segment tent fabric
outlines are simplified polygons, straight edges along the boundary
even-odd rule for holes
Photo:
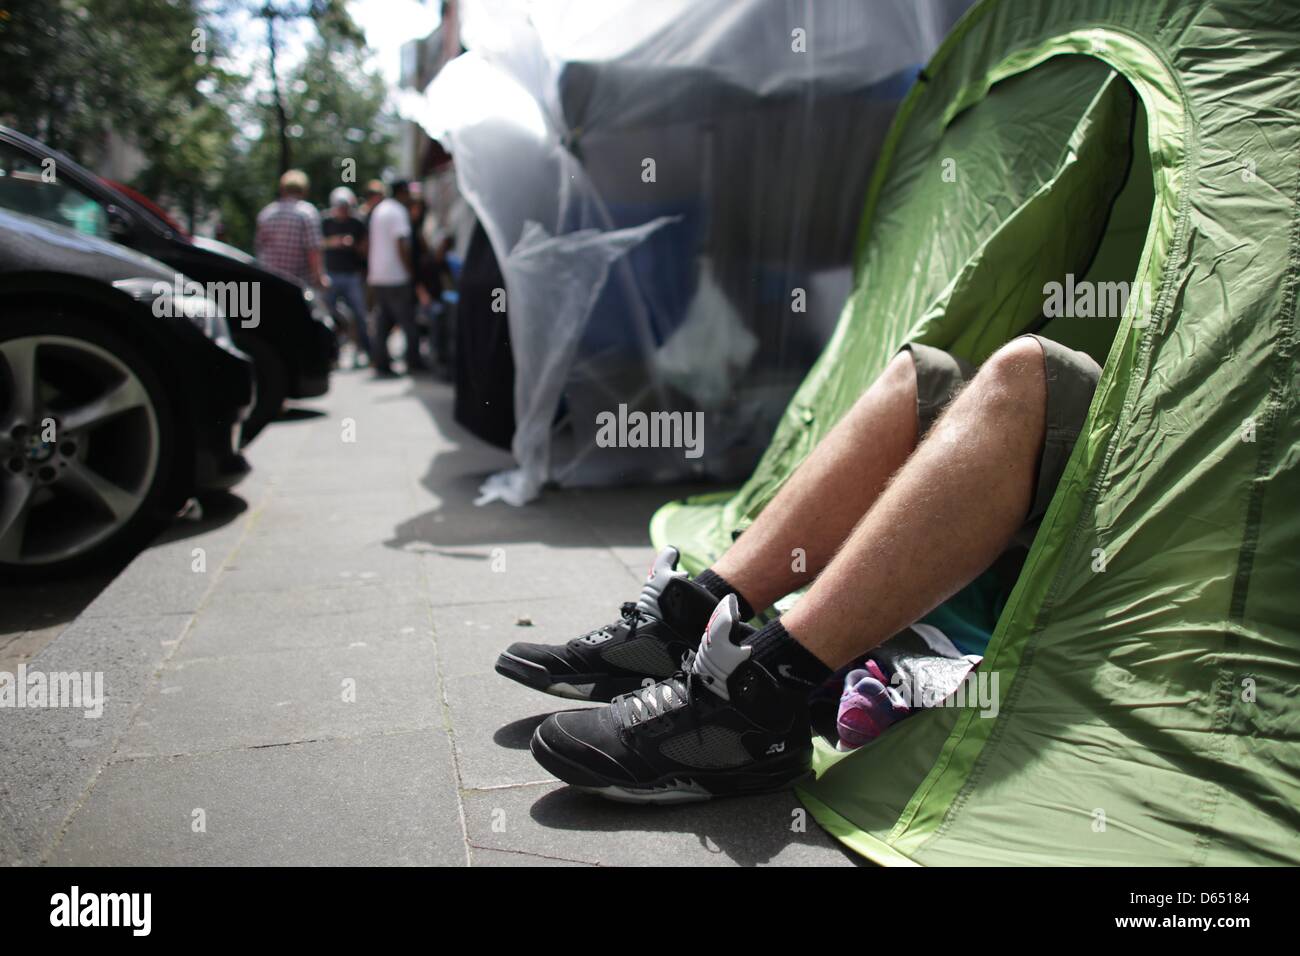
[[[1087,158],[1114,153],[1110,140],[1124,127],[1124,86],[1137,94],[1136,148],[1127,186],[1151,190],[1139,244],[1094,251],[1087,278],[1133,282],[1124,313],[1101,327],[1111,341],[1088,419],[980,668],[1000,678],[996,716],[954,706],[924,711],[849,756],[820,748],[803,799],[829,832],[872,860],[887,864],[1067,864],[1212,865],[1300,863],[1300,634],[1290,592],[1300,575],[1300,423],[1295,356],[1296,293],[1300,275],[1300,9],[1268,3],[983,0],[956,26],[899,109],[869,188],[855,261],[855,285],[830,343],[789,405],[766,455],[739,491],[668,504],[651,521],[654,542],[678,545],[688,570],[706,567],[764,507],[794,469],[906,340],[925,341],[978,361],[1017,331],[1043,324],[1044,274],[1082,257],[1099,208],[1112,207],[1113,171]],[[956,159],[957,184],[939,176],[945,159]],[[1100,79],[1078,62],[1093,61],[1112,71]]]

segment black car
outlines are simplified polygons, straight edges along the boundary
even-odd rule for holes
[[[167,264],[177,272],[208,287],[227,289],[240,296],[240,306],[256,305],[256,309],[226,309],[234,341],[256,364],[258,401],[245,427],[244,440],[248,441],[276,416],[285,399],[323,395],[328,389],[330,371],[337,355],[337,341],[328,311],[313,292],[297,280],[258,265],[251,257],[229,255],[216,244],[192,240],[148,207],[56,151],[7,127],[0,126],[0,208],[34,216],[127,246]]]
[[[115,244],[0,208],[0,577],[45,577],[102,561],[143,544],[192,494],[234,486],[250,469],[240,452],[242,424],[254,404],[254,367],[232,342],[224,315],[210,298],[177,292],[174,269]]]

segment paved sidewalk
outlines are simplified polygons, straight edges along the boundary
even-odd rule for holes
[[[500,678],[491,669],[498,651],[511,640],[562,641],[614,617],[619,603],[635,595],[652,555],[645,529],[654,507],[683,488],[556,492],[526,509],[471,504],[483,475],[508,465],[508,460],[452,423],[450,387],[426,382],[372,381],[363,373],[342,373],[316,409],[269,428],[250,451],[255,473],[201,522],[176,527],[138,557],[50,641],[50,615],[33,606],[28,640],[49,641],[27,664],[36,671],[103,671],[107,701],[99,720],[71,710],[0,710],[0,863],[115,864],[446,864],[450,865],[713,864],[851,865],[853,861],[803,813],[792,793],[675,808],[628,808],[575,792],[546,776],[526,748],[535,724],[564,704]],[[356,441],[342,440],[352,422]]]

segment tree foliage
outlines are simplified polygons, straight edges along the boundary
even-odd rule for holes
[[[281,50],[280,90],[286,112],[293,164],[308,170],[318,202],[341,180],[342,160],[354,159],[357,179],[375,177],[387,166],[395,122],[383,114],[384,82],[364,69],[364,40],[341,0],[201,0],[0,0],[0,120],[94,167],[102,159],[112,132],[141,151],[146,165],[130,185],[183,211],[192,222],[218,209],[231,242],[248,247],[256,210],[273,196],[279,171],[278,120],[270,94],[265,19],[270,16],[281,35],[290,23],[311,24],[306,58],[286,71]]]
[[[386,85],[379,76],[364,72],[364,49],[323,35],[310,44],[305,59],[283,79],[283,95],[287,116],[292,166],[309,174],[311,202],[324,206],[332,189],[343,184],[356,191],[357,184],[381,175],[389,164],[397,120],[382,113]],[[226,224],[232,232],[243,229],[244,216],[255,216],[258,207],[270,199],[279,173],[279,151],[275,131],[276,116],[268,92],[256,99],[250,119],[260,131],[243,156],[244,172],[238,184],[232,183],[232,200],[238,195],[239,203],[230,202],[224,207]]]

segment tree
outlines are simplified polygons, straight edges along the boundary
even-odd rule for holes
[[[157,195],[165,191],[182,201],[191,216],[217,189],[226,145],[235,132],[226,105],[241,98],[245,79],[219,66],[210,51],[221,38],[220,29],[205,22],[195,0],[22,0],[0,15],[0,62],[6,63],[0,87],[0,119],[89,165],[95,165],[107,147],[111,131],[140,149],[149,164],[139,180],[144,191]]]
[[[0,15],[0,60],[6,64],[0,87],[0,115],[51,145],[64,149],[100,144],[110,128],[132,136],[148,135],[169,120],[205,105],[198,88],[204,82],[226,82],[233,79],[193,46],[213,28],[202,26],[196,4],[182,0],[22,0]]]
[[[255,14],[265,21],[272,102],[274,108],[279,149],[279,166],[282,173],[292,167],[292,154],[288,129],[289,121],[279,77],[279,50],[276,32],[276,22],[311,18],[323,38],[356,46],[364,45],[364,37],[346,10],[342,0],[313,0],[307,3],[292,4],[288,3],[275,4],[267,0]]]
[[[148,163],[131,184],[158,201],[182,208],[191,228],[208,212],[219,209],[231,242],[249,248],[256,211],[274,194],[275,181],[290,161],[307,170],[313,181],[313,198],[321,203],[349,168],[362,180],[380,174],[388,163],[396,120],[383,114],[384,82],[364,69],[365,41],[341,0],[205,0],[141,0],[5,0],[0,16],[0,119],[95,167],[113,132],[142,151]],[[285,74],[282,49],[274,49],[276,78],[264,94],[251,98],[252,78],[235,67],[237,50],[264,44],[260,32],[237,37],[231,24],[263,19],[271,40],[286,20],[310,22],[314,32],[305,60]]]
[[[310,182],[309,200],[324,207],[331,189],[344,184],[356,190],[357,184],[382,174],[390,162],[398,119],[384,110],[386,87],[381,76],[365,71],[365,47],[323,33],[309,44],[304,60],[285,77],[279,107],[269,93],[257,100],[244,116],[244,126],[262,133],[251,140],[225,180],[226,189],[220,209],[231,241],[244,246],[251,241],[254,217],[261,206],[271,198],[283,164],[278,137],[269,134],[277,128],[281,107],[287,120],[285,131],[293,166],[307,172]]]

